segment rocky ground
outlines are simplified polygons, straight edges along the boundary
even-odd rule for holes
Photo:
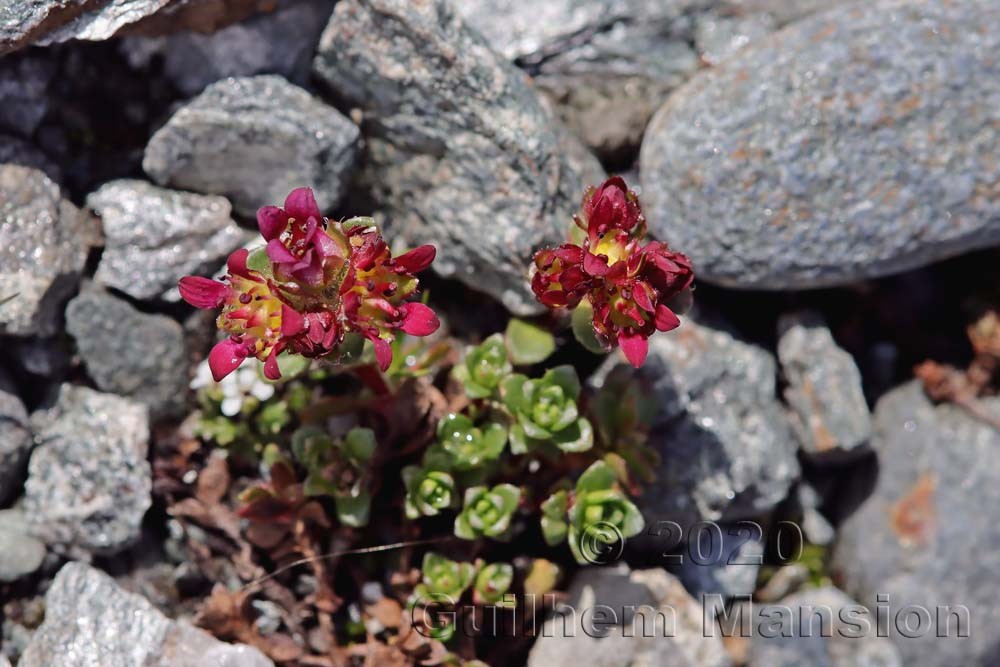
[[[621,627],[570,636],[557,614],[538,637],[475,637],[456,651],[492,664],[879,667],[993,667],[1000,663],[998,553],[1000,410],[995,374],[1000,352],[1000,6],[994,0],[879,0],[859,3],[810,0],[64,0],[0,1],[0,474],[0,662],[34,667],[395,664],[444,658],[405,632],[401,602],[414,555],[334,559],[246,589],[247,584],[295,558],[414,537],[389,530],[261,533],[236,514],[235,493],[261,473],[227,463],[204,424],[198,370],[214,338],[212,317],[181,304],[175,284],[185,274],[215,274],[231,251],[252,241],[255,210],[306,184],[332,217],[373,213],[389,238],[404,246],[432,242],[439,254],[427,287],[454,340],[473,343],[502,328],[509,316],[541,316],[525,274],[534,250],[560,242],[585,186],[622,172],[641,196],[652,235],[691,257],[697,276],[694,307],[679,330],[650,339],[649,361],[632,379],[648,388],[651,457],[638,505],[654,530],[630,542],[616,564],[565,570],[556,588],[565,610],[633,606],[675,614],[673,637],[629,637]],[[914,635],[896,613],[912,605],[939,619],[941,606],[968,608],[970,636]],[[597,390],[620,370],[569,342],[558,353]],[[252,375],[224,388],[223,417],[275,394]],[[875,616],[888,607],[888,630],[851,638],[841,609]],[[384,415],[402,443],[432,410],[419,395],[411,414]],[[799,620],[814,605],[835,610],[832,636],[806,636]],[[762,632],[758,620],[779,606],[794,610],[780,632]],[[245,427],[264,438],[288,418],[270,413]],[[744,636],[720,631],[741,610],[752,627]],[[717,530],[719,558],[697,555]]]

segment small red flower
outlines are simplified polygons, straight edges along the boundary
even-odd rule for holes
[[[269,206],[261,208],[257,215],[260,232],[267,242],[266,253],[272,262],[275,276],[284,281],[294,281],[302,285],[311,286],[319,285],[345,266],[349,252],[343,235],[337,227],[328,226],[318,207],[312,189],[300,188],[289,193],[283,208]]]
[[[380,233],[373,227],[354,227],[347,233],[352,250],[351,270],[344,284],[344,309],[349,328],[371,340],[374,346],[378,364],[384,372],[392,361],[391,342],[394,338],[396,328],[414,336],[426,336],[439,328],[439,320],[430,308],[418,302],[404,302],[417,290],[418,282],[414,274],[428,267],[434,259],[436,252],[433,246],[425,245],[394,258]]]
[[[270,206],[258,210],[258,226],[267,243],[265,251],[269,271],[248,269],[248,250],[240,249],[229,257],[227,276],[220,282],[196,276],[183,277],[179,284],[182,297],[197,308],[222,309],[216,324],[229,337],[215,346],[209,356],[209,365],[217,382],[234,370],[250,355],[264,362],[264,374],[271,379],[281,378],[276,356],[284,350],[309,357],[323,357],[335,351],[349,331],[358,333],[373,341],[379,366],[385,371],[392,359],[391,344],[397,329],[414,336],[430,335],[440,323],[432,310],[424,304],[405,301],[416,293],[418,282],[415,274],[429,267],[436,254],[433,246],[426,245],[394,258],[375,225],[351,227],[348,232],[343,224],[323,218],[311,190],[302,187],[289,194],[282,208]]]
[[[265,362],[265,374],[272,379],[278,379],[276,356],[284,346],[282,335],[300,316],[278,298],[274,284],[257,272],[247,268],[248,250],[240,249],[230,255],[227,264],[228,271],[222,283],[202,277],[188,276],[181,279],[179,285],[181,296],[190,304],[200,308],[222,308],[216,325],[230,337],[214,346],[209,356],[209,365],[217,382],[234,370],[248,357],[253,356]]]
[[[554,249],[544,249],[535,254],[532,288],[540,302],[547,306],[575,308],[586,297],[593,308],[593,327],[597,339],[607,350],[620,345],[631,365],[638,367],[644,363],[648,348],[648,337],[656,331],[669,331],[680,325],[679,319],[665,303],[692,284],[693,273],[690,261],[682,254],[671,251],[666,244],[654,240],[642,245],[646,232],[646,224],[636,195],[628,190],[623,178],[613,176],[596,188],[588,188],[575,222],[586,234],[582,245],[566,244]]]

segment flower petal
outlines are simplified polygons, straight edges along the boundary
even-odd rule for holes
[[[392,360],[392,349],[390,343],[375,334],[368,337],[372,342],[375,350],[376,358],[379,367],[384,373],[389,367]]]
[[[227,268],[229,273],[243,277],[252,278],[247,266],[247,262],[249,254],[249,250],[245,248],[239,248],[229,255],[227,262]]]
[[[432,309],[424,304],[417,302],[409,302],[401,305],[400,309],[403,313],[402,330],[408,334],[416,336],[425,336],[431,334],[439,328],[440,322],[437,316]]]
[[[298,262],[299,258],[292,254],[284,244],[278,239],[271,239],[266,246],[266,252],[269,259],[274,262],[281,264]]]
[[[313,191],[309,188],[299,188],[292,191],[287,197],[284,204],[284,209],[289,216],[297,220],[304,221],[311,217],[322,220],[322,215],[315,198]]]
[[[622,330],[618,335],[618,341],[620,346],[628,361],[633,367],[638,368],[642,366],[646,358],[648,351],[648,342],[647,338],[637,333],[630,334]]]
[[[214,380],[219,382],[238,367],[243,362],[247,355],[245,346],[235,342],[231,337],[216,344],[209,353],[208,361]]]
[[[655,325],[657,330],[664,332],[673,330],[680,326],[680,320],[671,309],[664,305],[660,304],[656,309],[655,318]]]
[[[603,255],[596,255],[590,252],[586,252],[583,257],[583,262],[584,270],[589,274],[595,276],[603,276],[609,273],[608,258]]]
[[[264,375],[267,379],[274,381],[280,379],[281,375],[277,360],[277,356],[283,346],[279,344],[273,347],[266,360],[263,367]]]
[[[270,241],[277,238],[284,232],[287,227],[289,218],[287,213],[283,210],[275,206],[267,206],[260,208],[257,212],[258,227],[265,240]]]
[[[429,267],[435,258],[436,254],[436,248],[430,244],[421,246],[394,258],[394,263],[403,270],[409,273],[416,273],[424,270]]]
[[[186,276],[180,279],[178,286],[182,298],[193,307],[210,309],[221,306],[228,292],[227,286],[214,280],[196,276]]]
[[[286,304],[282,304],[281,309],[281,335],[287,337],[294,336],[301,332],[305,329],[305,320],[304,316]]]

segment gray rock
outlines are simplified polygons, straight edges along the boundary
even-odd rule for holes
[[[677,521],[684,529],[699,521],[739,520],[762,517],[784,498],[799,474],[796,444],[775,393],[776,364],[770,352],[741,341],[723,329],[700,324],[688,316],[677,331],[650,337],[649,358],[636,374],[648,387],[658,404],[648,442],[660,452],[662,462],[656,474],[657,483],[646,490],[639,503],[650,525],[658,521]],[[599,386],[604,375],[625,359],[617,352],[599,370],[591,384]]]
[[[146,148],[142,167],[157,183],[194,191],[227,196],[239,214],[252,217],[260,206],[282,203],[291,190],[304,186],[313,187],[321,209],[333,208],[344,192],[359,150],[359,131],[356,125],[337,111],[278,76],[264,75],[218,81],[176,112],[164,126],[154,134]]]
[[[1000,166],[992,157],[1000,135],[994,112],[1000,91],[996,53],[1000,51],[1000,6],[980,0],[961,0],[945,4],[929,1],[883,0],[860,7],[853,4],[801,20],[770,39],[741,51],[740,56],[698,76],[676,92],[651,121],[642,147],[641,166],[647,215],[652,232],[691,256],[701,280],[742,288],[795,289],[837,285],[909,269],[1000,241],[1000,199],[995,196]]]
[[[20,662],[19,667],[273,667],[273,663],[256,649],[246,645],[224,643],[183,621],[173,621],[158,611],[144,598],[119,588],[109,576],[85,564],[74,562],[66,565],[60,570],[46,596],[45,620],[32,639]]]
[[[570,588],[568,605],[557,605],[555,614],[547,620],[529,655],[528,667],[581,664],[597,667],[626,667],[634,664],[652,667],[728,667],[732,664],[718,637],[706,637],[703,631],[703,613],[700,605],[691,598],[677,579],[662,570],[655,569],[630,572],[623,564],[615,567],[587,568],[577,572]]]
[[[777,606],[766,606],[757,609],[754,635],[751,646],[748,667],[798,667],[805,665],[812,667],[900,667],[904,664],[918,666],[924,663],[902,662],[896,649],[888,639],[877,636],[874,616],[863,606],[858,604],[836,588],[826,587],[802,592],[786,598]],[[865,622],[869,623],[867,632],[853,624]]]
[[[631,159],[649,119],[671,92],[706,65],[715,63],[795,17],[820,8],[816,0],[788,0],[781,2],[750,0],[550,0],[541,4],[532,0],[465,0],[456,4],[470,25],[481,31],[493,48],[530,72],[537,86],[557,103],[560,116],[594,150],[605,159],[625,164]]]
[[[55,407],[32,415],[31,420],[37,443],[29,462],[29,475],[25,486],[24,509],[29,518],[31,532],[56,551],[75,557],[87,558],[92,554],[111,554],[127,546],[139,536],[141,520],[151,503],[151,472],[146,457],[149,437],[148,410],[144,405],[112,394],[104,394],[85,387],[63,384]]]
[[[3,58],[0,62],[0,130],[7,131],[26,137],[30,136],[39,125],[49,108],[48,87],[56,71],[55,61],[45,53],[34,52]]]
[[[100,389],[134,399],[147,405],[153,417],[176,414],[183,408],[188,382],[188,363],[182,325],[163,315],[142,313],[126,302],[95,286],[88,285],[68,305],[66,311],[66,329],[76,342],[77,349],[90,375]]]
[[[783,395],[791,408],[792,425],[804,452],[814,461],[842,461],[866,452],[871,433],[871,419],[862,388],[861,374],[852,356],[838,346],[819,315],[811,313],[784,316],[779,322],[778,360],[787,385]]]
[[[755,591],[755,598],[763,602],[777,602],[781,599],[795,592],[808,583],[810,576],[809,570],[805,565],[796,562],[777,569],[764,586]]]
[[[0,334],[51,336],[58,332],[63,303],[77,286],[94,234],[79,211],[61,196],[59,187],[40,171],[16,165],[0,165],[0,291]],[[13,299],[3,302],[5,298],[15,295]]]
[[[4,372],[0,368],[0,506],[4,505],[18,494],[23,477],[28,455],[33,444],[26,410],[17,394],[16,389]]]
[[[277,74],[300,86],[308,82],[312,58],[321,34],[334,5],[327,0],[282,0],[273,12],[259,15],[209,34],[191,31],[155,38],[132,36],[123,38],[122,47],[133,66],[145,66],[154,55],[162,58],[164,74],[186,95],[196,95],[211,83],[229,77],[241,77],[262,74]]]
[[[917,380],[886,394],[876,405],[872,445],[879,457],[879,473],[874,492],[840,528],[831,569],[847,592],[871,609],[889,607],[889,633],[907,665],[918,667],[988,667],[1000,662],[1000,639],[990,629],[1000,622],[1000,606],[993,581],[1000,565],[1000,527],[987,510],[1000,503],[1000,468],[996,454],[1000,445],[1000,431],[958,406],[930,404]],[[931,625],[923,624],[924,636],[913,638],[901,636],[896,621],[909,605],[921,605],[929,612]],[[968,608],[967,638],[959,638],[957,618],[942,611],[945,606]],[[1000,419],[1000,398],[981,399],[981,409],[994,420]]]
[[[321,40],[314,66],[316,74],[341,97],[363,109],[369,148],[369,170],[377,175],[374,194],[392,233],[403,237],[408,244],[433,243],[438,248],[434,269],[495,297],[519,315],[541,311],[530,290],[527,275],[531,256],[538,247],[563,241],[582,194],[584,166],[575,164],[565,153],[562,134],[521,72],[494,53],[477,32],[466,26],[449,3],[439,0],[417,3],[404,0],[347,0],[339,3]]]
[[[38,570],[41,566],[46,554],[45,544],[30,535],[27,519],[21,510],[0,510],[0,543],[3,547],[0,551],[0,582],[13,582]]]
[[[737,596],[747,596],[753,594],[760,568],[763,563],[764,543],[764,534],[759,524],[746,522],[733,524],[704,523],[693,529],[687,535],[687,549],[681,556],[683,560],[679,566],[671,568],[691,595],[707,609],[719,610],[719,605]]]
[[[87,206],[101,218],[106,241],[95,278],[97,282],[119,290],[137,299],[151,299],[175,293],[178,280],[185,275],[210,273],[231,252],[247,241],[250,234],[240,229],[230,218],[231,206],[223,197],[200,195],[161,188],[139,180],[118,180],[106,184],[87,197]]]

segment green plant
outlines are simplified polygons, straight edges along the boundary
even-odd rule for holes
[[[603,461],[596,461],[577,480],[573,501],[568,512],[568,538],[571,551],[579,563],[599,562],[601,555],[598,549],[600,544],[609,544],[638,534],[644,528],[644,521],[637,507],[625,496],[611,467]]]
[[[444,471],[427,469],[417,466],[407,466],[402,471],[402,477],[406,488],[405,511],[408,518],[415,519],[421,516],[433,516],[446,509],[452,508],[456,503],[458,497],[454,480],[451,475]]]
[[[577,403],[580,392],[580,383],[575,370],[570,366],[559,366],[549,370],[539,379],[530,379],[523,375],[515,374],[504,380],[503,389],[504,403],[517,421],[510,430],[511,451],[517,455],[532,451],[545,451],[553,446],[562,452],[573,453],[589,450],[593,443],[593,432],[589,420],[580,416]]]
[[[501,607],[514,607],[514,600],[504,598],[513,583],[514,573],[513,566],[507,563],[492,563],[480,567],[474,583],[474,595],[476,603],[493,605]]]
[[[370,476],[369,465],[375,452],[376,444],[374,432],[366,428],[352,428],[342,440],[334,440],[321,429],[312,426],[300,428],[293,436],[291,447],[295,460],[307,470],[302,491],[308,496],[331,496],[334,500],[339,520],[346,525],[355,527],[367,525],[371,501],[368,483]]]
[[[463,509],[456,518],[454,531],[456,536],[470,540],[480,537],[488,537],[503,541],[510,538],[511,521],[519,503],[521,492],[519,488],[511,484],[500,484],[490,488],[483,486],[471,487],[465,491]]]
[[[453,374],[464,386],[469,397],[479,399],[492,397],[498,389],[501,381],[513,371],[509,361],[503,336],[495,333],[479,345],[469,349],[464,360],[454,367]]]

